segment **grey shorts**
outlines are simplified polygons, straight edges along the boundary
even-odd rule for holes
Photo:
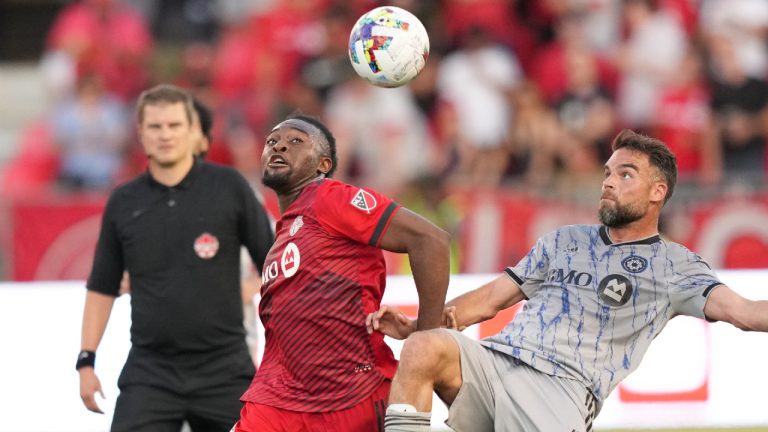
[[[548,375],[538,371],[508,355],[490,349],[457,331],[444,329],[456,340],[460,350],[462,385],[454,401],[449,407],[449,417],[445,423],[457,432],[507,431],[534,432],[590,432],[596,408],[593,396],[581,383],[575,380]]]

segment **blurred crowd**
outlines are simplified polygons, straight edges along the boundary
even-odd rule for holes
[[[423,0],[385,2],[410,10],[422,19],[430,34],[431,50],[425,71],[408,86],[396,89],[379,89],[356,77],[347,57],[348,34],[357,17],[382,2],[365,0],[81,0],[67,3],[53,23],[40,64],[50,102],[45,116],[27,126],[14,159],[3,170],[1,189],[6,193],[26,194],[34,190],[105,191],[144,169],[144,159],[134,134],[133,104],[140,91],[157,82],[171,82],[188,89],[214,111],[213,141],[208,159],[236,167],[258,188],[260,155],[266,131],[286,115],[296,110],[323,118],[338,138],[340,168],[336,177],[379,190],[404,201],[420,202],[439,214],[442,195],[452,188],[511,188],[568,199],[592,199],[597,195],[611,139],[622,127],[644,132],[664,140],[678,156],[680,182],[697,190],[728,187],[762,187],[766,179],[768,123],[768,2],[764,0]]]

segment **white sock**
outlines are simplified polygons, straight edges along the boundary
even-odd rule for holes
[[[414,406],[409,404],[393,404],[388,406],[385,418],[385,432],[427,432],[431,431],[430,425],[431,423],[431,412],[418,412]]]
[[[396,413],[416,413],[417,409],[413,405],[407,404],[390,404],[387,408],[387,413],[391,412]]]

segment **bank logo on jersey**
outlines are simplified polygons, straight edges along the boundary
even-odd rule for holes
[[[291,226],[289,230],[289,232],[290,236],[294,236],[303,225],[303,216],[299,215],[294,221]]]
[[[376,208],[377,203],[375,197],[370,193],[360,188],[350,203],[355,207],[370,214],[371,211]]]
[[[633,288],[628,278],[622,275],[614,275],[607,275],[600,283],[598,287],[598,292],[601,298],[607,305],[617,307],[626,304],[629,300],[632,294]]]
[[[197,255],[202,259],[210,259],[214,257],[217,253],[219,249],[219,242],[216,237],[209,233],[205,232],[196,238],[193,245],[194,250]]]
[[[623,259],[621,263],[622,267],[627,271],[633,273],[639,273],[645,270],[648,266],[648,262],[645,258],[638,256],[633,255]]]
[[[296,274],[298,270],[300,263],[300,254],[298,249],[296,245],[291,242],[286,247],[283,252],[281,259],[281,269],[285,278],[289,278]]]
[[[593,277],[591,274],[584,272],[578,272],[575,270],[566,271],[562,269],[552,269],[547,274],[545,279],[549,282],[553,282],[563,284],[582,286],[587,286],[591,285]]]

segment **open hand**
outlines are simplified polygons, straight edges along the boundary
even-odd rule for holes
[[[102,391],[100,381],[96,375],[93,368],[89,367],[85,367],[79,370],[80,376],[80,395],[83,402],[87,409],[94,412],[103,414],[103,412],[96,402],[96,398],[95,397],[96,393],[100,394],[101,398],[104,399],[104,395]]]
[[[369,314],[366,319],[366,325],[368,333],[371,334],[376,330],[395,339],[401,340],[407,338],[412,332],[416,330],[416,321],[408,318],[400,309],[395,306],[382,305],[378,311]]]

